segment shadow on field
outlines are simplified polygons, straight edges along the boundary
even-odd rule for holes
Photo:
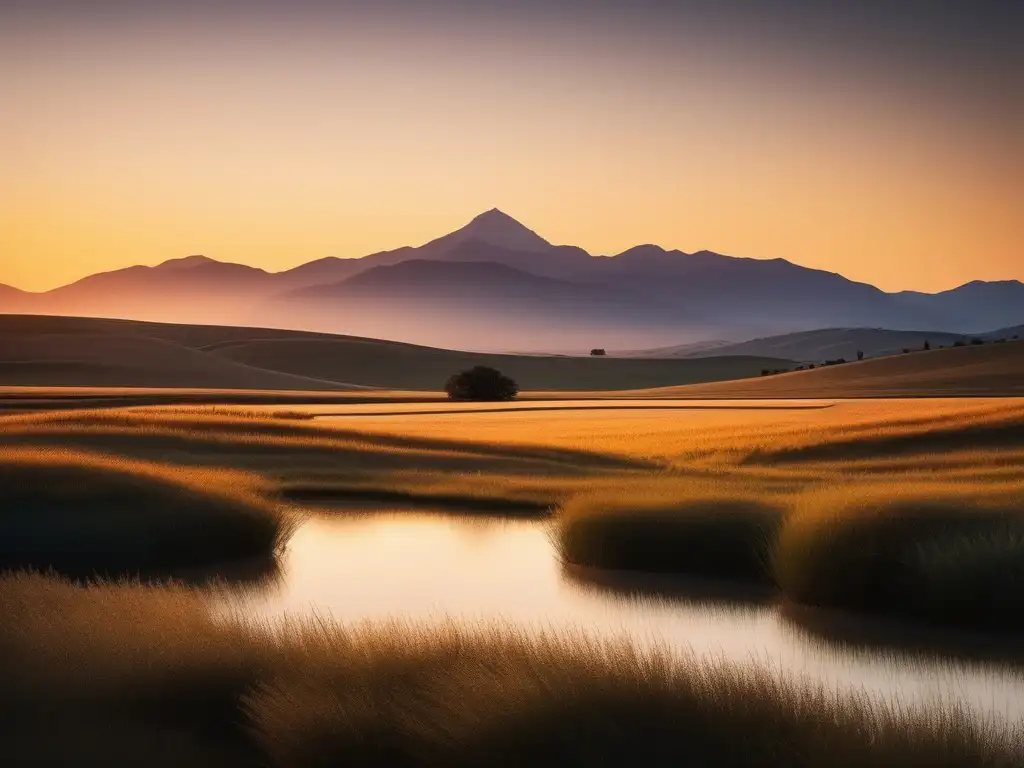
[[[743,460],[743,464],[770,464],[778,462],[815,461],[845,461],[883,456],[898,456],[964,450],[967,446],[972,449],[1018,447],[1024,440],[1024,422],[1018,418],[1004,423],[997,423],[937,425],[931,424],[912,432],[873,436],[861,435],[847,439],[831,439],[815,444],[791,448],[756,450]]]
[[[163,462],[169,452],[201,456],[204,463],[223,462],[232,467],[240,459],[280,454],[293,457],[329,456],[334,464],[347,467],[365,465],[380,468],[441,469],[455,471],[492,470],[513,473],[553,471],[638,470],[661,468],[657,462],[617,454],[543,446],[515,446],[465,440],[387,435],[312,425],[305,421],[264,414],[228,414],[213,412],[171,410],[145,413],[136,411],[85,411],[9,416],[2,418],[3,442],[9,445],[77,447],[139,457],[158,455]]]

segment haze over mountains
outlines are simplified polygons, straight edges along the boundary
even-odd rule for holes
[[[935,295],[913,292],[888,293],[830,272],[806,268],[787,261],[737,258],[705,251],[689,254],[644,244],[611,257],[593,256],[578,247],[554,245],[496,208],[478,216],[465,227],[418,247],[405,247],[356,259],[324,258],[278,273],[196,256],[97,274],[51,291],[31,293],[0,285],[0,311],[281,327],[386,338],[444,347],[486,350],[647,349],[717,339],[741,340],[812,329],[868,326],[970,335],[1024,322],[1024,284],[1018,281],[974,282]]]

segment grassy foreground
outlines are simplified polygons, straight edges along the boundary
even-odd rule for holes
[[[154,766],[323,766],[344,764],[410,766],[631,765],[724,766],[731,768],[904,766],[1002,768],[1017,765],[1024,745],[1020,734],[995,731],[954,710],[896,711],[785,681],[765,670],[737,668],[563,636],[527,637],[505,629],[428,629],[397,625],[344,628],[324,623],[293,626],[281,633],[233,621],[213,621],[197,593],[182,588],[116,584],[75,585],[38,575],[13,574],[0,579],[0,737],[5,761]]]

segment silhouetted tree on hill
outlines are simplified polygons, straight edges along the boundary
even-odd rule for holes
[[[856,354],[857,354],[857,358],[859,362],[863,360],[865,355],[863,351],[862,350],[858,350]]]
[[[514,380],[504,375],[496,369],[485,366],[476,366],[470,369],[451,376],[446,383],[445,389],[450,399],[455,400],[484,401],[505,401],[514,399],[518,393],[518,386]]]
[[[923,346],[923,350],[928,352],[931,348],[930,341],[926,339]]]
[[[590,351],[590,356],[606,356],[606,350],[602,348],[595,348]]]

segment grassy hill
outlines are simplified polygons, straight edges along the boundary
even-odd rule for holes
[[[712,348],[703,348],[689,344],[630,353],[630,356],[657,357],[689,357],[717,355],[757,355],[782,358],[815,363],[837,358],[856,359],[858,351],[862,351],[868,358],[901,353],[903,349],[921,350],[926,341],[934,348],[952,345],[957,342],[968,342],[971,337],[958,334],[927,331],[909,331],[878,328],[825,328],[754,339],[742,342],[720,344]]]
[[[8,386],[77,387],[165,387],[183,388],[287,390],[325,390],[342,388],[342,384],[274,371],[255,368],[157,338],[124,334],[94,332],[8,333],[0,321],[0,384]]]
[[[439,390],[450,374],[474,365],[491,365],[514,377],[525,390],[603,390],[647,388],[757,376],[763,368],[789,367],[789,361],[755,356],[668,360],[582,358],[468,353],[365,338],[269,329],[216,326],[195,326],[119,320],[0,314],[0,386],[131,387],[179,387],[276,390],[322,390],[366,386],[410,390]]]
[[[1007,342],[919,352],[738,381],[727,381],[649,390],[644,396],[696,398],[806,398],[1010,396],[1024,396],[1024,342]]]

